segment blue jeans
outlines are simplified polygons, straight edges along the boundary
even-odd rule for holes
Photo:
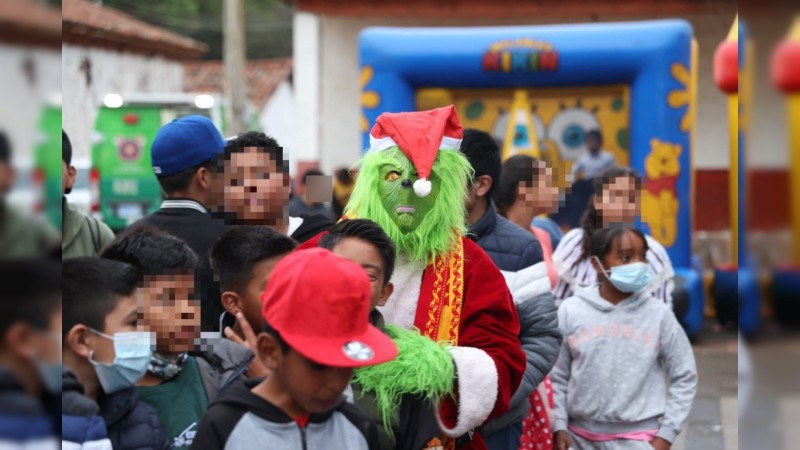
[[[483,438],[489,450],[518,450],[523,429],[522,422],[518,422],[510,425],[497,431],[488,437],[484,436]]]

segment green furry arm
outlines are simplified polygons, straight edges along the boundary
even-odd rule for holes
[[[430,400],[453,394],[455,370],[451,355],[446,348],[413,330],[407,330],[387,324],[386,330],[398,347],[398,356],[393,360],[383,364],[356,369],[354,373],[353,382],[360,384],[365,392],[374,390],[378,408],[388,435],[393,436],[391,425],[397,419],[398,409],[403,395],[408,394]]]

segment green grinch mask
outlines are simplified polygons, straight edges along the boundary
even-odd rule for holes
[[[418,178],[416,168],[398,147],[392,147],[376,153],[369,152],[364,156],[353,192],[345,212],[346,216],[369,219],[379,224],[411,262],[423,264],[450,251],[466,231],[464,203],[467,196],[466,180],[473,176],[472,168],[461,152],[454,150],[439,150],[432,169],[430,180],[432,184],[431,192],[425,197],[418,197],[412,186]]]
[[[432,175],[432,189],[430,194],[424,197],[420,197],[414,192],[413,184],[418,178],[417,171],[409,159],[405,158],[395,158],[391,161],[386,161],[380,168],[380,174],[381,180],[379,188],[381,202],[386,211],[402,233],[412,232],[416,229],[433,207],[439,192],[439,181]]]

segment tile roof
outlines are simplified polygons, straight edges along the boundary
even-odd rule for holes
[[[245,66],[246,90],[250,102],[258,109],[262,108],[279,84],[291,76],[293,65],[291,58],[275,58],[277,59],[254,60],[247,61]],[[188,92],[209,92],[224,93],[224,65],[222,61],[193,61],[184,63],[184,90]]]
[[[159,54],[171,59],[199,59],[208,49],[205,44],[142,21],[122,12],[84,0],[62,0],[63,42],[86,46],[109,48],[114,50],[148,54]]]
[[[61,14],[57,9],[44,6],[33,0],[1,0],[0,5],[0,41],[28,45],[41,45],[51,47],[59,47],[61,39]]]

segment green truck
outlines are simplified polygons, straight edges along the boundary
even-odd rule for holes
[[[91,168],[89,176],[92,195],[92,212],[99,215],[114,231],[119,231],[140,218],[157,210],[160,205],[162,194],[152,169],[150,154],[152,143],[159,128],[174,119],[188,115],[204,115],[212,120],[224,135],[223,113],[220,96],[205,94],[134,94],[128,95],[108,94],[99,110],[92,138]]]
[[[61,169],[60,160],[55,153],[60,150],[61,143],[62,106],[60,99],[46,103],[43,109],[38,125],[38,132],[34,151],[32,172],[28,173],[28,167],[21,168],[23,177],[30,178],[30,188],[35,196],[34,203],[35,212],[44,214],[59,230],[62,224],[61,193]]]

